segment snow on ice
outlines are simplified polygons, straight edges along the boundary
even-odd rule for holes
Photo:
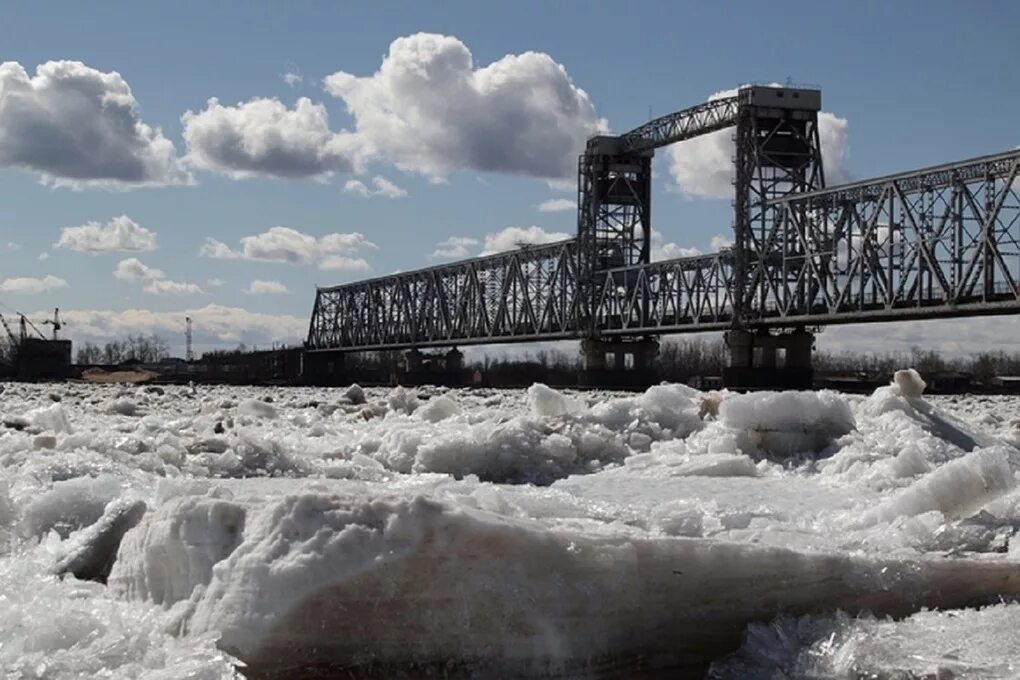
[[[537,384],[526,391],[350,388],[133,387],[5,384],[0,395],[0,666],[3,677],[235,677],[239,671],[302,673],[302,668],[350,673],[628,677],[637,669],[722,678],[825,677],[961,674],[1014,678],[1020,594],[1020,448],[1020,422],[1014,398],[976,396],[931,398],[915,371],[900,371],[892,384],[864,397],[822,392],[735,394],[662,384],[639,394],[559,391]]]

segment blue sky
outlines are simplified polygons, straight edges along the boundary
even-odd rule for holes
[[[446,238],[466,239],[444,249],[471,254],[530,235],[574,233],[574,211],[540,212],[542,202],[574,200],[574,180],[563,172],[586,135],[601,124],[619,132],[748,81],[791,81],[822,86],[824,110],[833,114],[831,177],[860,178],[994,152],[1020,145],[1015,121],[1020,99],[1016,27],[1020,25],[1020,5],[1011,2],[683,3],[320,3],[22,3],[4,4],[0,29],[0,126],[0,303],[38,316],[59,305],[76,341],[155,330],[181,345],[183,315],[195,316],[198,348],[300,340],[318,284],[332,284],[434,264]],[[711,249],[713,237],[729,234],[731,215],[723,176],[713,186],[689,180],[715,171],[710,145],[692,149],[678,166],[668,149],[658,153],[653,213],[664,254]],[[995,343],[1013,320],[998,320],[979,329],[954,322],[882,326],[892,347],[929,342],[953,352]],[[374,76],[386,60],[403,68],[445,68],[474,79],[484,93],[468,102],[433,77],[427,87]],[[827,331],[822,344],[869,349],[875,330],[847,328]],[[36,68],[59,59],[83,63],[51,88]],[[99,103],[116,95],[128,123],[121,127]],[[387,134],[394,109],[408,135]],[[15,90],[36,108],[12,105]],[[249,153],[252,144],[270,144],[272,153]],[[505,59],[533,51],[547,57]],[[79,149],[66,148],[65,139],[78,139]]]

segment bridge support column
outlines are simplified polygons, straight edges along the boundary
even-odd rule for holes
[[[594,371],[604,371],[606,368],[606,355],[609,350],[608,343],[595,338],[586,338],[581,340],[581,366],[583,372]]]
[[[656,339],[647,339],[637,343],[631,343],[634,361],[634,369],[638,371],[645,371],[654,370],[654,363],[658,354],[659,344]]]
[[[448,373],[455,373],[461,371],[463,368],[463,353],[455,347],[447,352],[445,356],[445,368]]]
[[[727,388],[744,390],[763,389],[811,389],[813,385],[813,373],[811,355],[815,336],[803,328],[798,328],[791,332],[774,334],[762,327],[756,334],[744,329],[735,329],[726,333],[725,340],[730,352],[730,366],[724,370],[724,383]]]
[[[343,384],[345,376],[345,353],[338,351],[318,351],[312,352],[306,351],[302,353],[300,373],[302,383],[310,385],[336,385]]]
[[[413,348],[405,352],[405,369],[407,373],[420,372],[423,367],[423,355],[418,349]]]
[[[658,348],[657,340],[648,338],[603,340],[598,338],[586,338],[581,341],[581,360],[582,368],[579,378],[579,383],[584,386],[629,387],[646,387],[657,380],[655,364]],[[606,361],[607,355],[613,355],[612,366]]]

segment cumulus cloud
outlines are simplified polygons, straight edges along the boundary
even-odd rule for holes
[[[205,291],[195,283],[174,281],[168,279],[160,278],[149,281],[144,287],[143,291],[149,294],[156,295],[200,295],[205,294]]]
[[[344,192],[362,197],[379,196],[387,198],[399,198],[408,196],[408,192],[390,181],[381,176],[375,176],[372,181],[374,188],[370,188],[364,183],[359,180],[348,180],[344,186]]]
[[[0,283],[0,293],[7,294],[41,294],[56,289],[67,287],[68,284],[66,280],[52,275],[47,275],[42,278],[22,277],[3,279]]]
[[[18,251],[22,248],[18,243],[11,241],[6,244],[5,249],[14,252]]]
[[[884,354],[895,352],[908,352],[915,346],[953,356],[970,356],[979,352],[1020,352],[1020,319],[1014,316],[997,316],[990,317],[942,319],[830,326],[818,335],[818,348],[827,351],[848,351]],[[876,337],[881,337],[881,343],[876,344]]]
[[[672,145],[667,151],[670,172],[677,190],[686,196],[693,198],[731,198],[733,191],[735,146],[732,137],[732,130],[722,130]],[[845,167],[848,144],[848,120],[824,111],[818,115],[819,135],[827,184],[832,185],[847,181],[849,176]],[[715,93],[709,97],[709,101],[737,94],[736,88]]]
[[[191,183],[192,178],[182,164],[173,145],[158,128],[152,128],[141,120],[136,101],[126,81],[116,72],[103,72],[76,61],[50,61],[38,66],[33,77],[17,62],[0,62],[0,167],[16,168],[37,174],[46,184],[76,188],[96,187],[113,188]]]
[[[343,256],[339,255],[333,255],[323,258],[318,265],[319,270],[336,271],[364,272],[371,270],[371,266],[364,258]]]
[[[500,231],[487,234],[485,237],[482,251],[479,255],[488,255],[515,249],[523,245],[539,245],[568,239],[572,235],[560,232],[548,232],[540,227],[533,225],[529,227],[508,227]]]
[[[711,238],[710,246],[713,251],[716,251],[732,247],[734,242],[732,237],[718,234]]]
[[[254,295],[269,294],[283,294],[288,292],[287,287],[281,282],[274,280],[252,280],[244,292]]]
[[[298,342],[307,330],[307,317],[256,313],[238,307],[210,304],[203,307],[173,311],[130,309],[121,311],[80,309],[61,309],[61,315],[68,323],[68,331],[76,341],[102,341],[123,337],[129,334],[160,334],[167,337],[184,339],[182,330],[185,317],[192,317],[196,343],[233,343],[244,342],[250,345],[267,345],[273,342]],[[37,317],[53,313],[49,312],[38,312]]]
[[[127,258],[119,262],[114,272],[114,276],[122,280],[131,281],[152,280],[165,278],[166,274],[161,270],[149,267],[136,258]]]
[[[182,116],[183,134],[188,150],[186,161],[190,166],[225,174],[236,179],[262,176],[292,179],[307,178],[327,178],[337,171],[345,172],[353,169],[357,142],[349,132],[334,133],[329,129],[328,116],[324,106],[302,96],[291,110],[277,99],[257,98],[232,106],[223,106],[215,97],[209,100],[205,109],[197,113],[189,110]]]
[[[94,220],[79,226],[62,228],[59,240],[53,246],[93,254],[116,252],[139,252],[152,251],[157,248],[155,233],[143,227],[125,215],[110,219],[104,226]]]
[[[198,255],[215,259],[241,259],[242,253],[233,250],[226,244],[211,237],[207,237],[205,241],[199,250]]]
[[[470,249],[478,245],[479,241],[476,239],[468,237],[451,237],[438,243],[436,249],[430,256],[431,259],[452,258],[464,258],[470,256]]]
[[[134,282],[145,282],[143,289],[145,293],[155,295],[198,295],[205,294],[204,290],[195,283],[174,281],[167,278],[164,271],[146,265],[136,258],[127,258],[119,262],[114,272],[114,276],[122,280]]]
[[[361,197],[367,197],[371,195],[371,192],[365,184],[359,180],[352,180],[347,181],[344,186],[344,192]]]
[[[542,202],[536,206],[538,211],[548,213],[553,212],[575,211],[578,207],[574,200],[559,198],[561,199],[550,199]]]
[[[507,56],[486,66],[476,68],[469,48],[454,36],[421,33],[393,40],[376,74],[362,77],[339,71],[323,79],[325,90],[343,100],[356,123],[356,131],[364,153],[394,162],[399,168],[438,178],[455,169],[514,173],[543,178],[567,178],[576,168],[576,158],[589,134],[607,127],[604,120],[599,119],[587,94],[573,83],[565,68],[545,53],[531,52]]]
[[[287,72],[281,75],[281,77],[286,84],[290,87],[295,87],[303,82],[303,77],[299,74],[292,72]]]
[[[652,235],[650,253],[650,257],[651,261],[669,260],[685,257],[700,255],[701,251],[697,248],[691,247],[682,247],[675,243],[671,242],[666,242],[660,232],[653,230]]]
[[[239,242],[240,246],[237,250],[213,238],[207,238],[199,251],[199,255],[217,259],[238,259],[295,264],[307,264],[320,260],[320,268],[338,268],[323,266],[323,262],[335,256],[350,256],[367,249],[376,249],[377,245],[367,240],[360,232],[344,233],[331,233],[318,238],[289,227],[276,226],[260,234],[242,237]]]

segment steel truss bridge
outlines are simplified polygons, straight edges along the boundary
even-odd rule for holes
[[[339,286],[318,288],[307,341],[309,351],[358,351],[581,338],[633,338],[662,334],[731,329],[775,328],[1019,312],[1020,301],[1020,150],[833,187],[825,186],[817,117],[822,102],[819,90],[747,86],[733,96],[716,99],[652,121],[623,135],[591,137],[578,163],[578,225],[577,238]],[[734,129],[735,151],[734,244],[710,255],[651,262],[651,160],[655,149],[726,128]]]

